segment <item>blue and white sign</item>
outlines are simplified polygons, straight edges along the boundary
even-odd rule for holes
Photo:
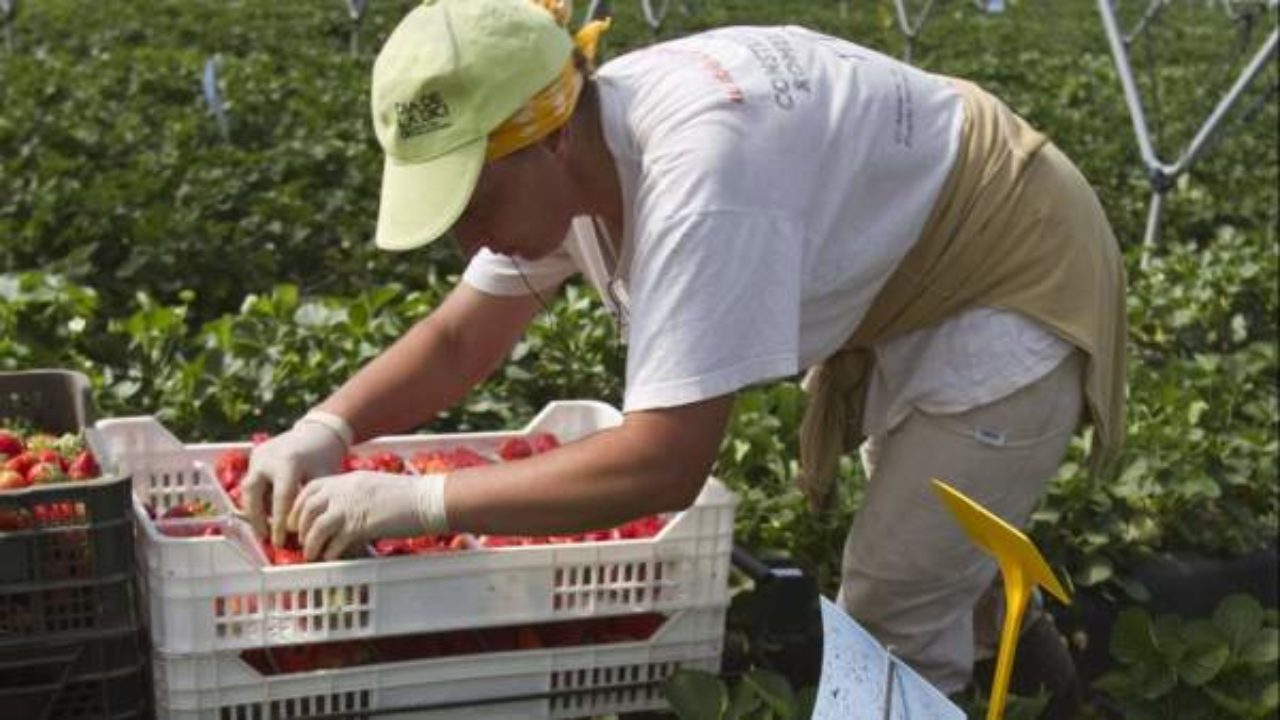
[[[825,598],[820,598],[824,634],[823,663],[812,720],[966,720],[964,712],[903,662],[894,657],[867,631],[839,607]]]

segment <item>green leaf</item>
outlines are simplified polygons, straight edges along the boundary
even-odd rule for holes
[[[700,670],[682,669],[671,676],[664,684],[664,694],[674,713],[682,720],[721,720],[727,703],[727,692],[724,684],[717,676]]]
[[[1158,649],[1156,648],[1150,616],[1141,608],[1128,608],[1119,614],[1113,626],[1110,641],[1111,654],[1126,664],[1131,665],[1158,659]]]
[[[1232,651],[1238,654],[1247,641],[1261,629],[1263,621],[1263,609],[1260,603],[1251,596],[1242,593],[1229,596],[1220,603],[1213,615],[1213,623],[1225,635]]]
[[[1259,710],[1265,713],[1271,713],[1280,708],[1280,681],[1272,681],[1265,686],[1259,696]]]
[[[1150,601],[1151,597],[1150,592],[1143,583],[1137,580],[1120,575],[1116,575],[1114,579],[1116,583],[1125,593],[1128,597],[1138,603],[1146,603]]]
[[[1280,657],[1280,629],[1272,627],[1263,629],[1248,639],[1240,650],[1239,655],[1241,660],[1253,664],[1273,666]]]
[[[1193,687],[1203,685],[1216,677],[1226,664],[1231,654],[1230,648],[1223,638],[1206,637],[1200,640],[1192,641],[1188,643],[1184,652],[1176,665],[1178,674],[1184,682]]]
[[[1143,698],[1151,700],[1165,696],[1176,687],[1178,678],[1177,670],[1172,665],[1165,662],[1160,657],[1139,664],[1134,667],[1134,676],[1136,689]]]
[[[780,674],[760,668],[755,668],[742,678],[744,682],[750,684],[772,711],[785,720],[795,717],[795,699],[793,691],[787,679]]]
[[[1259,717],[1257,703],[1250,700],[1241,699],[1228,694],[1211,686],[1205,686],[1201,689],[1215,704],[1227,711],[1233,716],[1242,718]]]
[[[1075,580],[1080,586],[1089,587],[1097,585],[1106,581],[1114,576],[1114,569],[1110,560],[1103,556],[1094,556],[1089,558],[1085,566],[1075,574]]]
[[[762,706],[762,699],[747,682],[738,682],[732,689],[727,711],[724,716],[724,720],[742,720],[749,717],[752,713]]]

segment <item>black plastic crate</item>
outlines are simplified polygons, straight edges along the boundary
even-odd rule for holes
[[[128,477],[105,477],[91,481],[79,481],[0,492],[0,650],[67,633],[136,630],[139,626],[130,483]],[[0,418],[22,420],[41,432],[60,433],[81,431],[94,415],[87,378],[71,371],[48,370],[0,374]]]
[[[82,373],[64,370],[35,370],[0,373],[0,418],[20,418],[42,430],[53,433],[74,432],[88,426],[96,419],[89,381]]]
[[[139,720],[148,717],[146,701],[148,697],[146,657],[139,631],[128,630],[109,633],[75,633],[0,650],[0,715],[27,720]]]

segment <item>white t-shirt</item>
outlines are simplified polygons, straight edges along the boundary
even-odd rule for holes
[[[628,345],[624,411],[681,405],[725,394],[752,384],[792,375],[829,357],[857,327],[880,288],[919,235],[956,155],[964,110],[960,96],[948,82],[873,51],[798,27],[729,27],[650,46],[609,61],[597,74],[605,137],[618,168],[624,204],[626,276],[609,282],[592,221],[579,218],[559,252],[535,262],[509,259],[483,250],[469,264],[463,280],[485,293],[508,295],[552,288],[576,272],[583,272],[605,297],[626,297],[624,339]],[[963,410],[999,398],[1050,370],[1067,350],[1052,359],[1040,350],[1058,340],[1030,320],[1011,313],[986,310],[966,313],[940,326],[882,345],[867,428],[885,424],[919,400],[934,407]],[[1021,373],[1004,374],[1008,345],[990,343],[991,331],[1006,339],[1013,334],[1031,340],[1017,355]],[[958,348],[966,353],[959,363],[950,362]],[[1027,379],[1026,366],[1036,366],[1038,375]]]

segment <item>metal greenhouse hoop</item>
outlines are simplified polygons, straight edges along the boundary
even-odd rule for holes
[[[1137,86],[1128,49],[1137,37],[1146,37],[1164,9],[1172,0],[1152,0],[1131,30],[1123,33],[1116,13],[1115,0],[1098,0],[1098,6],[1136,136],[1141,158],[1152,188],[1152,194],[1143,241],[1142,267],[1147,267],[1159,237],[1165,197],[1181,175],[1185,174],[1206,148],[1213,135],[1256,78],[1276,55],[1278,30],[1273,26],[1270,34],[1217,103],[1191,139],[1171,163],[1163,159],[1155,146],[1145,104]],[[1220,0],[1220,4],[1233,22],[1251,22],[1262,3],[1250,3],[1253,13],[1240,10],[1244,3]],[[1159,95],[1157,87],[1153,99],[1159,113]],[[1265,4],[1268,9],[1276,8],[1276,0],[1268,0]],[[1261,103],[1274,97],[1274,87],[1271,93],[1260,98]],[[1246,115],[1251,115],[1260,105],[1256,102]],[[1236,47],[1237,54],[1243,49]]]

